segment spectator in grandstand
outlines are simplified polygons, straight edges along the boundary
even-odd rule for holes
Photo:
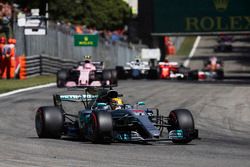
[[[117,42],[118,41],[126,41],[127,39],[126,32],[126,28],[122,29],[114,30],[115,31],[105,30],[98,30],[94,27],[88,27],[85,25],[78,25],[80,24],[75,25],[70,23],[67,23],[67,24],[63,22],[57,22],[57,29],[58,29],[64,33],[73,35],[76,34],[98,34],[105,40],[107,45],[113,44]]]

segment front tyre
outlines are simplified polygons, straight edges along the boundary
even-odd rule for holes
[[[216,79],[221,80],[225,79],[224,78],[224,71],[221,69],[220,69],[216,71],[217,77]]]
[[[44,107],[41,107],[37,110],[35,118],[35,126],[37,134],[39,138],[60,138],[62,134],[63,129],[64,119],[62,110],[56,107],[52,106],[48,106]]]
[[[113,128],[112,117],[110,112],[92,112],[91,117],[91,123],[90,125],[92,130],[91,138],[93,143],[110,143],[112,140]]]
[[[169,124],[172,126],[168,128],[169,133],[172,130],[183,130],[183,131],[188,133],[189,132],[194,132],[195,130],[195,126],[193,117],[190,111],[185,109],[178,109],[171,111],[169,115]],[[192,141],[193,138],[189,137],[190,138],[180,139],[173,139],[172,142],[178,144],[186,144]]]
[[[68,75],[68,71],[66,70],[61,70],[57,72],[57,81],[56,79],[57,83],[57,87],[60,88],[65,87],[65,85],[67,81]]]

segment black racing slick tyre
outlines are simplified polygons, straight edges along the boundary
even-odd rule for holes
[[[100,112],[92,112],[91,117],[91,124],[92,132],[91,139],[93,143],[111,143],[113,134],[113,126],[112,117],[110,112],[102,112],[98,111]]]
[[[159,73],[157,69],[150,69],[148,72],[147,78],[150,79],[154,80],[152,79],[158,79],[159,77]]]
[[[118,79],[125,79],[123,80],[127,79],[127,75],[125,70],[123,66],[116,66],[117,75]]]
[[[60,88],[65,87],[65,85],[67,81],[68,75],[68,71],[66,70],[61,70],[57,72],[57,87]]]
[[[188,74],[188,80],[193,80],[191,81],[195,80],[198,80],[199,79],[198,74],[198,70],[192,70],[194,71],[190,71]]]
[[[169,124],[172,126],[168,127],[168,129],[169,133],[172,130],[183,130],[187,132],[193,132],[195,129],[194,120],[192,115],[190,111],[185,109],[178,109],[171,111],[169,115]],[[185,138],[187,139],[172,140],[173,143],[180,144],[186,144],[192,141],[192,138]]]
[[[112,77],[112,74],[110,70],[103,70],[103,78],[102,76],[103,80],[104,81],[108,81],[109,80],[110,81]]]
[[[225,79],[224,78],[224,71],[222,70],[218,70],[216,71],[217,77],[216,79],[221,80]]]
[[[35,125],[37,134],[39,138],[60,138],[62,134],[64,121],[64,118],[62,110],[56,107],[52,106],[44,106],[46,107],[41,107],[37,110],[35,118]]]
[[[111,72],[111,85],[117,85],[118,84],[117,71],[114,69],[112,69]]]

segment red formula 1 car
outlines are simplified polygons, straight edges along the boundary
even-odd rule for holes
[[[159,62],[160,79],[184,79],[185,77],[185,73],[181,72],[183,71],[181,67],[179,66],[177,62]]]
[[[113,85],[117,85],[117,74],[116,70],[110,69],[109,70],[105,69],[104,68],[103,62],[92,62],[88,60],[83,61],[85,62],[80,62],[77,67],[70,69],[63,69],[57,72],[57,87],[65,87],[86,86],[96,86]]]

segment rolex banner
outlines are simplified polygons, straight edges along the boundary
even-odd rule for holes
[[[155,35],[168,34],[205,34],[214,34],[222,32],[231,33],[239,33],[250,32],[250,0],[184,0],[154,0],[154,28],[153,30]]]

